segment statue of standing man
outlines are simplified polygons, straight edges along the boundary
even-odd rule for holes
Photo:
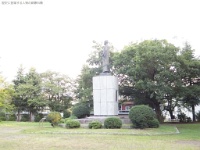
[[[109,50],[108,41],[106,40],[105,39],[104,44],[102,56],[102,61],[103,67],[102,65],[103,69],[103,73],[109,73],[110,72],[109,67],[109,55],[110,57]]]

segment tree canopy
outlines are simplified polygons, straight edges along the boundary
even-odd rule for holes
[[[115,69],[115,73],[119,76],[120,84],[120,94],[132,98],[136,104],[147,104],[151,106],[156,112],[157,116],[160,121],[162,120],[162,115],[160,105],[167,103],[169,112],[172,113],[174,106],[179,98],[183,97],[183,73],[187,73],[188,71],[184,69],[180,62],[180,57],[182,57],[182,61],[186,61],[180,53],[180,49],[169,43],[165,40],[147,40],[140,43],[133,43],[126,47],[120,52],[115,54],[113,60],[113,64]],[[194,77],[199,79],[199,73]],[[193,63],[195,61],[189,60]],[[173,117],[173,114],[170,115]]]

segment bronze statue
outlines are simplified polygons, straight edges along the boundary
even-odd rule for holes
[[[106,40],[105,39],[104,44],[102,56],[103,73],[109,73],[110,72],[109,67],[109,54],[110,56],[109,51],[108,41]]]

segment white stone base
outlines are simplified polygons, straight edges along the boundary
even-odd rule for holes
[[[115,76],[107,75],[102,75],[94,77],[93,78],[93,93],[94,115],[97,116],[103,116],[114,115],[118,115],[118,82],[116,77]]]

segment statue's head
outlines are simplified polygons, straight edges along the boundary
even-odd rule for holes
[[[105,40],[104,43],[104,45],[107,45],[108,44],[108,40]]]

